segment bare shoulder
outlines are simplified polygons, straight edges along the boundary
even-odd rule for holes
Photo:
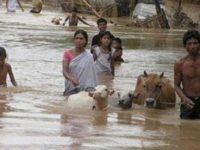
[[[11,65],[9,63],[5,63],[5,67],[8,69],[11,69]]]
[[[178,67],[182,66],[185,61],[187,60],[187,56],[182,58],[181,59],[176,62],[175,61],[175,66]]]

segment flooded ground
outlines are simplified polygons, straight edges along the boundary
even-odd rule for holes
[[[77,28],[57,26],[51,24],[51,19],[56,16],[61,16],[63,19],[65,15],[54,12],[43,11],[40,15],[29,14],[27,9],[23,14],[20,10],[14,14],[7,14],[4,9],[0,11],[0,45],[6,48],[8,55],[8,60],[12,65],[15,76],[20,87],[13,88],[8,79],[8,89],[0,89],[0,149],[11,150],[17,150],[28,149],[32,150],[41,149],[49,149],[58,150],[62,149],[85,150],[103,150],[107,149],[124,150],[169,150],[173,149],[184,150],[198,150],[200,145],[200,132],[200,121],[183,121],[179,119],[179,105],[175,109],[165,110],[159,110],[147,109],[141,106],[135,106],[132,110],[128,111],[110,110],[106,113],[81,113],[73,112],[65,114],[62,106],[66,98],[61,95],[64,89],[64,79],[62,75],[62,58],[64,51],[73,47],[72,36]],[[109,29],[115,36],[119,36],[123,41],[125,63],[116,65],[116,75],[113,80],[109,80],[108,85],[118,91],[124,92],[129,90],[133,90],[135,85],[137,76],[143,73],[143,71],[159,73],[164,72],[167,77],[173,81],[173,66],[174,62],[185,55],[185,51],[182,47],[181,40],[184,31],[178,30],[163,31],[158,29],[152,30],[117,27],[109,25]],[[87,31],[91,40],[92,36],[98,32],[96,27],[90,27],[80,24],[78,28],[81,28]],[[95,18],[87,17],[88,22],[95,25]]]

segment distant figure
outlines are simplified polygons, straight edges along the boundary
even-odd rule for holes
[[[7,87],[7,81],[6,83],[7,75],[8,73],[10,77],[10,79],[11,81],[14,86],[17,86],[17,82],[15,80],[12,70],[11,65],[5,62],[7,57],[7,55],[6,50],[2,47],[0,47],[0,86]]]
[[[24,10],[19,0],[6,0],[6,4],[7,12],[16,12],[16,4],[17,2],[20,7],[23,13],[24,11]]]
[[[78,25],[78,21],[80,21],[85,24],[91,26],[91,25],[86,22],[78,16],[77,15],[77,9],[75,8],[73,8],[71,15],[72,16],[67,16],[63,24],[63,27],[65,25],[68,20],[69,20],[69,26],[77,26]]]
[[[94,60],[91,53],[87,52],[85,48],[86,48],[88,41],[88,37],[87,33],[83,30],[77,30],[74,35],[74,48],[70,50],[68,50],[64,52],[63,61],[63,75],[65,79],[65,88],[64,95],[67,96],[77,93],[81,91],[89,91],[94,90],[98,83],[94,61]]]
[[[29,11],[32,13],[40,13],[42,9],[43,4],[42,1],[43,0],[32,0],[32,6],[33,8]]]
[[[200,35],[198,31],[194,30],[189,30],[184,34],[183,39],[183,44],[186,49],[188,54],[183,58],[176,62],[174,66],[174,75],[175,89],[182,102],[181,104],[180,113],[180,117],[183,119],[200,119]]]
[[[93,52],[93,56],[96,64],[97,74],[100,75],[113,75],[113,77],[115,73],[114,62],[113,56],[115,49],[114,50],[111,46],[111,43],[112,37],[110,32],[108,31],[100,33],[100,39],[99,46],[95,47],[94,46]]]
[[[122,59],[123,51],[122,46],[122,42],[120,38],[115,37],[112,41],[112,46],[115,50],[114,57],[114,61],[119,62],[124,62],[123,57]]]

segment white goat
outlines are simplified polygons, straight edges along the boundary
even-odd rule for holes
[[[76,94],[70,95],[68,98],[68,100],[65,106],[66,109],[79,109],[77,110],[83,109],[96,110],[105,111],[107,110],[108,102],[108,96],[113,94],[114,91],[112,91],[108,90],[107,86],[103,85],[97,85],[99,86],[95,87],[95,91],[91,92],[87,92],[83,91]]]

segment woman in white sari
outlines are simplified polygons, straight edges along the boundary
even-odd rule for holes
[[[77,30],[74,35],[74,40],[75,48],[71,50],[65,51],[63,58],[63,75],[65,79],[65,88],[64,95],[67,96],[84,90],[85,91],[89,91],[94,90],[95,86],[97,86],[98,83],[94,61],[92,54],[86,51],[85,47],[86,47],[88,41],[88,37],[87,33],[83,30]]]

